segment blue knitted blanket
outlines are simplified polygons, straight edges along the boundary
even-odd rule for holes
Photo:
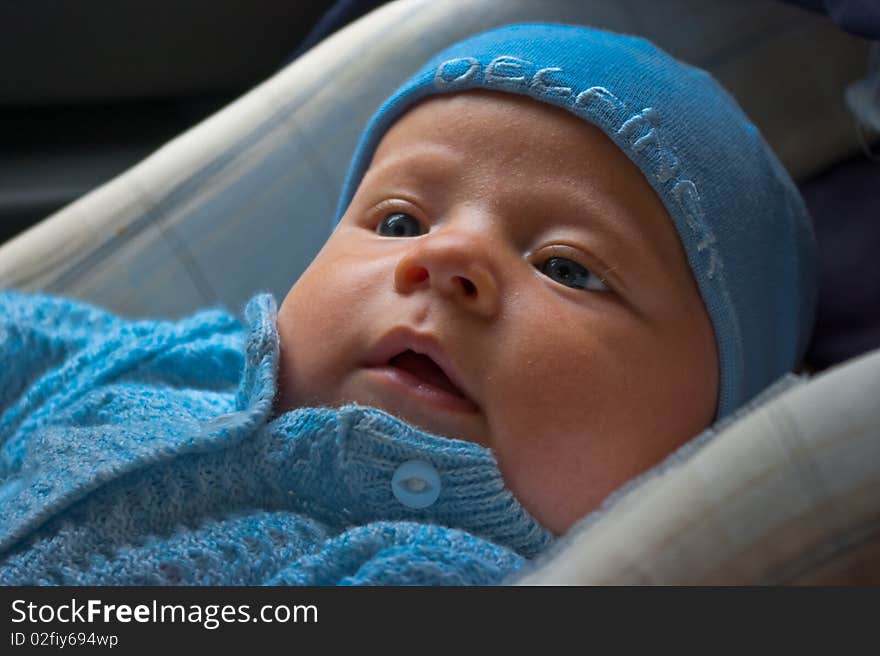
[[[504,485],[491,452],[475,444],[430,435],[372,407],[304,408],[272,417],[279,352],[274,300],[268,295],[255,296],[245,308],[246,328],[225,311],[209,310],[177,322],[125,320],[83,303],[46,296],[0,291],[0,584],[163,585],[497,584],[549,545],[553,538],[520,505]],[[400,502],[391,481],[404,463],[426,463],[438,476],[439,496],[424,508]]]

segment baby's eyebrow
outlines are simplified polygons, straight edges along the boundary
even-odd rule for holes
[[[637,217],[632,217],[632,212],[622,203],[615,203],[613,198],[603,194],[597,194],[577,184],[555,184],[550,181],[541,181],[536,184],[512,189],[508,192],[511,207],[518,208],[519,212],[538,218],[544,218],[558,224],[584,230],[626,244],[643,237],[643,231],[638,229]],[[556,208],[552,213],[548,212],[548,207]]]
[[[442,144],[429,142],[394,151],[388,154],[378,151],[364,177],[371,176],[377,177],[392,172],[397,174],[401,172],[413,175],[436,174],[453,172],[464,164],[462,156],[452,148]]]
[[[588,251],[607,268],[602,274],[613,271],[615,277],[622,285],[634,275],[632,262],[639,262],[641,270],[645,261],[653,261],[659,266],[663,266],[663,254],[655,235],[653,217],[642,217],[624,202],[609,195],[600,196],[584,189],[577,189],[567,185],[540,184],[538,194],[527,188],[509,191],[509,205],[522,219],[522,229],[525,234],[543,232],[552,240],[568,234],[572,242]]]

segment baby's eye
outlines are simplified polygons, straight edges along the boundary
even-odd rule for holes
[[[562,257],[550,257],[538,268],[542,273],[553,280],[571,288],[593,290],[604,290],[608,289],[601,279],[586,268],[573,260]]]
[[[421,224],[413,217],[404,213],[394,213],[383,218],[377,227],[376,232],[382,236],[395,237],[412,237],[422,235],[423,231]]]

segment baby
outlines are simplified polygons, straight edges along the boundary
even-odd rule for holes
[[[206,312],[180,322],[127,322],[80,303],[11,293],[3,295],[2,354],[13,370],[0,378],[0,504],[0,582],[12,583],[158,584],[499,583],[619,488],[797,366],[812,324],[815,261],[810,222],[793,182],[731,98],[707,74],[682,64],[642,40],[575,26],[519,24],[476,35],[440,53],[384,103],[364,133],[340,200],[338,226],[276,313],[272,298],[261,294],[248,304],[246,335],[225,312]]]

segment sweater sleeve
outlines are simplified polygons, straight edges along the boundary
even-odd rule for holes
[[[179,321],[127,320],[77,301],[5,291],[0,294],[0,360],[6,366],[0,367],[0,551],[10,546],[90,493],[129,473],[171,457],[178,450],[212,448],[228,432],[204,423],[232,406],[242,368],[242,331],[238,319],[220,310],[206,310]]]
[[[51,296],[0,290],[0,392],[0,417],[4,416],[35,381],[111,330],[121,320],[102,310],[80,302]],[[0,444],[6,439],[0,432]]]

